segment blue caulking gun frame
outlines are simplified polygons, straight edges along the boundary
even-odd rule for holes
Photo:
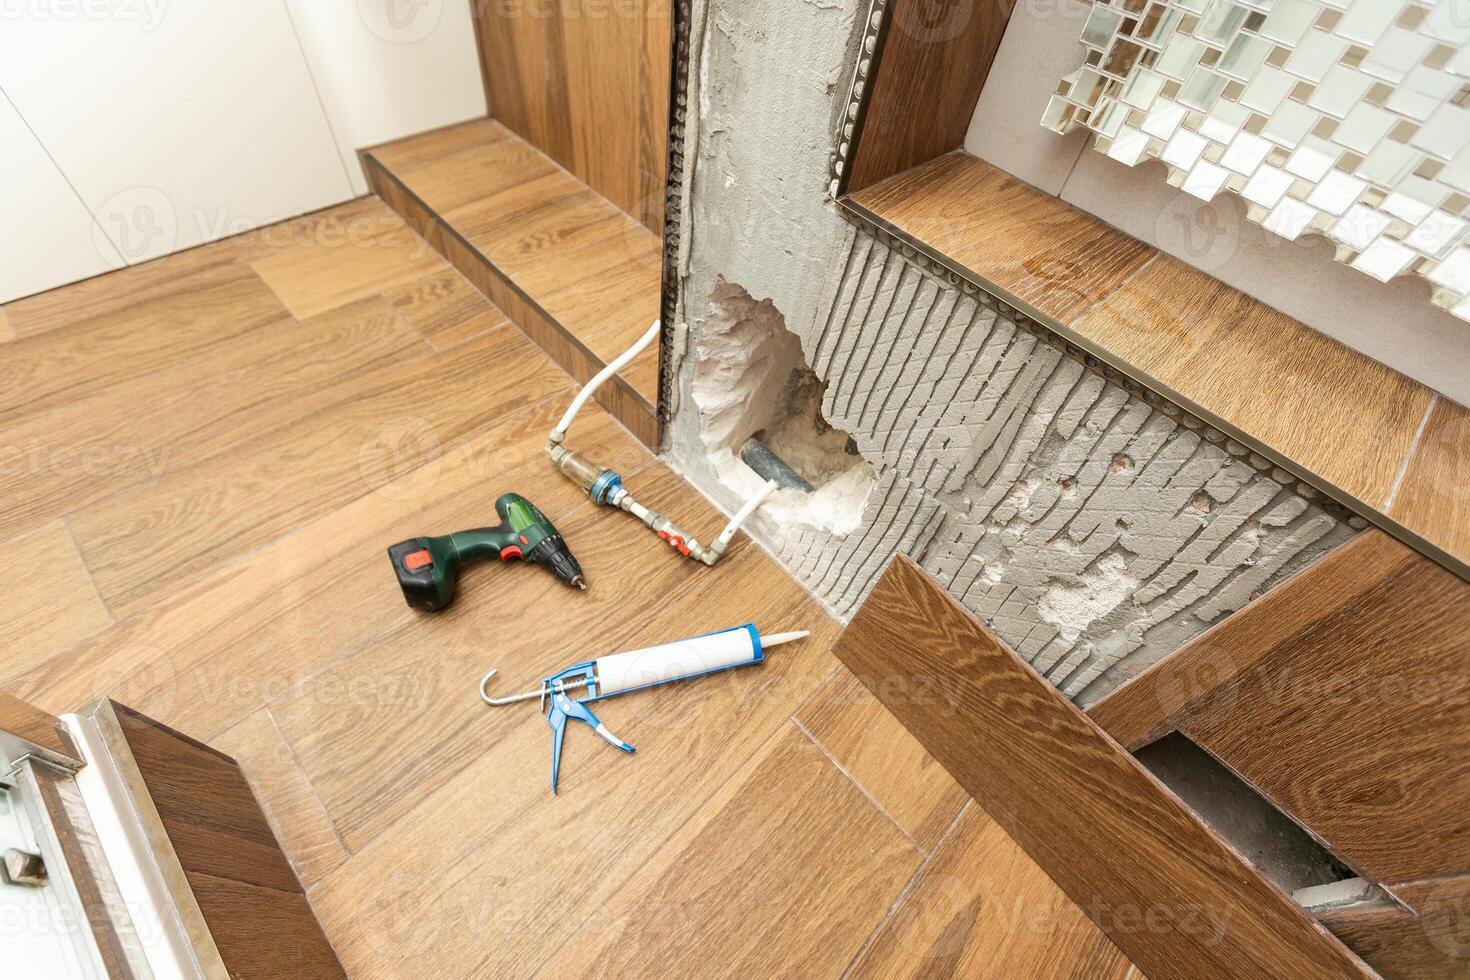
[[[498,698],[489,696],[487,685],[497,670],[489,670],[480,681],[480,696],[489,705],[502,705],[538,698],[553,733],[551,787],[555,795],[558,787],[560,757],[568,718],[583,722],[610,744],[629,754],[635,751],[633,746],[614,736],[586,705],[614,696],[761,662],[767,649],[808,636],[807,630],[761,636],[753,624],[744,625],[644,649],[619,653],[576,664],[541,679],[541,686],[535,691]],[[588,692],[578,700],[568,696],[567,691],[581,688]]]

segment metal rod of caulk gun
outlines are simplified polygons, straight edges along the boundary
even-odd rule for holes
[[[639,679],[642,683],[631,685],[630,689],[654,683],[665,683],[710,672],[707,667],[683,674],[670,671],[660,671],[657,664],[648,663],[650,650],[609,655],[591,663],[604,666],[602,674],[606,673],[605,667],[617,664],[617,658],[632,657],[635,662],[641,660]],[[499,697],[490,696],[487,689],[489,683],[498,671],[493,667],[482,677],[479,689],[482,700],[487,704],[498,706],[542,698],[547,693],[544,686],[527,692]],[[806,638],[811,631],[797,630],[758,636],[758,649],[763,652],[778,646]],[[573,681],[556,683],[553,692],[598,686],[598,691],[605,690],[601,685],[610,679],[601,675]],[[650,667],[655,673],[647,672]],[[672,647],[678,643],[665,645]],[[705,638],[693,638],[697,641]]]

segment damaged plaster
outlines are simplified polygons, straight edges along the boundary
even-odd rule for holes
[[[719,280],[711,298],[710,311],[695,339],[690,395],[697,412],[703,458],[721,484],[745,498],[757,492],[764,481],[739,458],[741,448],[750,437],[758,438],[815,488],[811,493],[785,488],[770,496],[754,519],[768,536],[778,537],[800,526],[842,536],[858,528],[874,481],[873,470],[846,433],[830,427],[820,415],[823,385],[805,365],[799,338],[785,329],[784,319],[769,301],[755,301],[745,290]]]
[[[1294,488],[1249,465],[1245,450],[1144,403],[1018,327],[1004,313],[921,271],[891,249],[842,220],[825,192],[833,135],[840,121],[866,5],[846,0],[761,5],[696,0],[689,104],[700,107],[686,146],[681,317],[689,332],[668,442],[675,466],[730,511],[760,482],[738,459],[738,442],[760,427],[781,431],[783,418],[819,418],[815,431],[853,440],[866,465],[818,501],[782,490],[749,528],[836,615],[850,617],[896,551],[911,555],[1063,691],[1087,704],[1348,537],[1353,530]],[[791,378],[809,366],[820,411],[793,408]],[[799,429],[790,428],[780,453],[800,466]]]

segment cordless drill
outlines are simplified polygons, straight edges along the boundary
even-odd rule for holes
[[[387,549],[408,606],[425,611],[436,611],[449,605],[454,599],[458,573],[462,563],[487,556],[498,556],[502,561],[517,559],[545,566],[561,581],[586,591],[587,586],[578,563],[552,523],[529,501],[515,493],[505,493],[496,500],[495,509],[502,522],[497,526],[463,531],[439,537],[419,537],[402,542]]]

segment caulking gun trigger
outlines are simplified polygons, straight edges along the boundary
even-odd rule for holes
[[[555,690],[550,694],[550,709],[547,715],[548,723],[553,731],[551,788],[553,793],[557,792],[559,773],[559,765],[567,719],[571,718],[586,723],[601,737],[609,743],[624,752],[631,753],[635,751],[634,747],[613,735],[596,717],[586,705],[570,698],[563,691]]]

